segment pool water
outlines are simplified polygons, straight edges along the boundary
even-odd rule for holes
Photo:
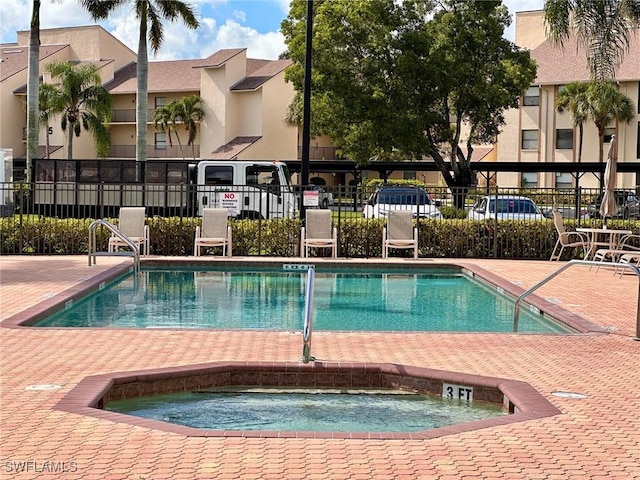
[[[278,392],[184,392],[108,402],[105,410],[197,428],[220,430],[245,430],[333,432],[412,432],[436,428],[483,419],[507,414],[500,405],[444,399],[437,396],[420,394],[326,393],[318,390],[314,393]]]
[[[306,273],[275,271],[237,271],[151,270],[142,272],[137,279],[130,275],[77,302],[72,306],[36,324],[40,327],[117,327],[162,328],[260,329],[302,331],[306,283]],[[317,271],[314,276],[313,331],[331,330],[354,331],[420,331],[511,332],[513,327],[514,301],[462,273],[391,274],[354,271],[331,273]],[[519,317],[519,332],[565,333],[569,331],[546,317],[524,309]]]

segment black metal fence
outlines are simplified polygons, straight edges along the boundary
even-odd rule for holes
[[[192,240],[199,210],[204,207],[225,207],[236,211],[239,218],[255,222],[232,224],[245,239],[234,247],[234,253],[240,255],[298,255],[300,208],[330,208],[339,233],[339,255],[354,257],[380,256],[381,231],[386,215],[384,206],[375,203],[377,186],[312,186],[292,189],[279,186],[234,186],[221,190],[184,183],[82,183],[41,181],[0,184],[0,205],[3,254],[37,253],[82,253],[88,232],[82,225],[74,235],[77,246],[70,248],[56,244],[67,240],[52,240],[56,229],[54,219],[80,219],[117,218],[121,206],[145,206],[152,232],[152,254],[192,254]],[[445,187],[420,187],[404,185],[397,201],[405,204],[399,207],[413,209],[419,221],[420,256],[512,258],[547,258],[555,241],[551,212],[558,209],[572,226],[601,226],[603,221],[599,218],[598,189],[508,189],[488,188],[454,191]],[[615,225],[638,233],[640,229],[640,211],[637,203],[621,203]],[[516,196],[534,201],[540,212],[527,210]],[[618,196],[621,201],[633,200],[634,191]],[[495,202],[497,208],[490,207],[492,196],[507,196]],[[29,244],[30,235],[39,238],[34,244]],[[462,199],[462,209],[453,206]],[[276,218],[276,223],[265,221]]]

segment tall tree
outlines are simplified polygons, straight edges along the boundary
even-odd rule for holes
[[[544,16],[548,34],[555,43],[562,45],[574,32],[578,42],[585,50],[591,74],[592,79],[598,81],[615,80],[615,73],[630,45],[631,36],[640,25],[640,1],[636,0],[547,0],[544,4]]]
[[[28,61],[27,98],[27,126],[26,139],[27,143],[26,156],[26,180],[31,182],[31,174],[33,165],[33,161],[37,156],[39,132],[38,122],[39,112],[39,57],[40,39],[40,0],[33,0],[32,14],[30,24],[30,29]]]
[[[195,29],[200,25],[192,8],[188,3],[180,0],[79,0],[82,5],[95,20],[107,18],[112,11],[124,4],[133,3],[133,9],[136,17],[139,21],[139,40],[137,56],[137,88],[136,119],[136,161],[141,162],[146,161],[148,101],[148,50],[147,39],[149,40],[152,52],[156,54],[159,50],[164,40],[164,27],[162,23],[163,19],[174,21],[180,19],[190,28]]]
[[[94,64],[75,65],[70,62],[54,62],[47,65],[47,70],[52,76],[53,81],[57,80],[54,104],[54,111],[61,114],[61,129],[67,132],[67,159],[71,160],[73,156],[73,136],[79,137],[82,129],[92,132],[98,156],[105,157],[110,149],[110,137],[107,125],[111,118],[112,106],[112,98],[109,92],[102,86],[100,76],[97,68]]]
[[[204,111],[202,107],[202,98],[196,94],[180,98],[181,109],[182,109],[181,115],[183,124],[185,129],[188,133],[187,140],[187,145],[192,146],[192,151],[193,159],[196,160],[196,155],[194,143],[196,139],[198,131],[198,124],[204,117]]]
[[[449,187],[460,192],[454,199],[458,207],[462,205],[467,189],[474,181],[471,169],[473,146],[479,143],[493,143],[504,121],[504,110],[518,106],[519,98],[535,79],[535,65],[526,51],[521,50],[502,36],[510,21],[509,13],[500,1],[461,1],[447,0],[438,2],[379,0],[319,0],[315,4],[312,105],[312,135],[328,134],[342,153],[360,163],[395,157],[400,153],[409,159],[433,158]],[[286,75],[296,88],[297,93],[289,115],[290,119],[299,118],[304,64],[305,0],[294,0],[288,17],[281,25],[293,63]]]
[[[578,128],[579,135],[578,144],[578,164],[582,159],[584,124],[588,119],[588,112],[589,108],[587,92],[588,88],[588,84],[584,82],[571,82],[564,87],[558,94],[556,98],[556,107],[559,113],[567,111],[571,114],[574,127]]]

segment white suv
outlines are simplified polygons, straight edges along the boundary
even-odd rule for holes
[[[489,219],[506,220],[544,220],[544,216],[533,200],[525,196],[507,195],[488,196],[480,197],[469,212],[468,218],[479,220]]]
[[[383,186],[376,190],[362,207],[362,213],[365,218],[387,218],[389,210],[411,210],[414,217],[439,219],[443,217],[437,206],[423,188],[417,187],[409,187]]]

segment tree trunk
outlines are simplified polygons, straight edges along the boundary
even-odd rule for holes
[[[147,90],[148,68],[147,37],[147,12],[145,3],[142,9],[140,16],[140,21],[139,44],[137,58],[137,84],[136,125],[136,164],[137,180],[142,182],[142,170],[147,159],[147,127],[148,105],[148,94]]]
[[[38,126],[39,110],[39,51],[40,41],[39,30],[40,22],[39,20],[40,0],[34,0],[30,28],[30,35],[28,59],[27,103],[27,128],[26,175],[26,180],[31,182],[33,161],[37,156],[39,130]]]
[[[67,160],[72,160],[72,149],[74,130],[74,126],[76,126],[72,123],[68,123],[67,127],[68,129],[68,133],[67,131],[68,136],[67,151]]]

